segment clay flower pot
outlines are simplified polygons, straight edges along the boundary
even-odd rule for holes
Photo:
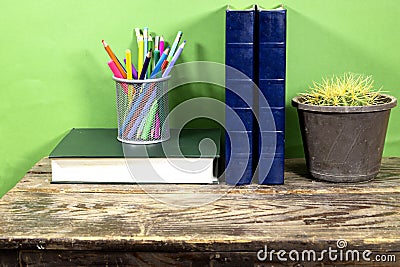
[[[380,167],[390,112],[397,104],[397,99],[389,95],[382,94],[381,96],[384,100],[384,104],[365,106],[322,106],[310,105],[302,103],[302,96],[297,96],[292,99],[292,105],[297,108],[306,159],[307,168],[314,179],[335,182],[359,182],[371,180],[378,174]]]

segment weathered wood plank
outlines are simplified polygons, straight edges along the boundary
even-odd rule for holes
[[[1,250],[0,248],[0,267],[8,267],[19,266],[18,255],[18,251],[16,250]]]
[[[22,192],[4,196],[0,204],[0,248],[9,245],[21,249],[25,239],[56,239],[71,238],[75,246],[82,241],[84,245],[87,240],[106,240],[112,247],[114,242],[125,240],[133,246],[150,243],[156,247],[174,242],[181,249],[186,249],[189,243],[190,249],[206,249],[211,245],[212,249],[232,250],[232,243],[240,244],[236,249],[243,250],[247,243],[258,242],[311,242],[315,240],[328,241],[344,238],[349,242],[356,244],[384,244],[400,251],[400,239],[399,232],[400,212],[399,193],[370,195],[364,194],[276,195],[250,194],[246,195],[228,194],[211,203],[194,208],[181,208],[168,205],[161,201],[163,197],[178,202],[195,203],[202,200],[203,195],[188,195],[158,194],[159,200],[144,194],[115,194],[77,193],[71,194],[27,193]],[[52,243],[45,242],[44,248],[53,248]]]
[[[100,252],[88,251],[23,251],[21,254],[21,264],[24,266],[102,266],[197,266],[238,266],[242,267],[251,266],[271,266],[271,262],[275,267],[286,266],[348,266],[348,264],[340,261],[330,261],[328,256],[319,261],[312,261],[298,262],[294,261],[284,262],[285,261],[278,262],[275,256],[273,261],[262,261],[257,258],[257,253],[243,252],[215,252],[169,253],[133,252],[122,252],[104,251]],[[359,260],[352,262],[351,266],[376,266],[376,262]],[[387,262],[385,263],[380,263],[379,266],[396,266],[396,262]],[[399,252],[397,255],[391,254],[399,257]]]
[[[67,265],[70,259],[74,266],[90,261],[102,265],[117,266],[118,261],[131,265],[153,266],[169,264],[180,266],[261,266],[270,264],[256,261],[256,252],[267,244],[270,249],[298,250],[311,249],[320,251],[330,246],[334,247],[338,239],[347,240],[349,249],[369,250],[387,255],[394,255],[399,261],[400,245],[400,158],[385,158],[379,176],[372,182],[356,184],[333,184],[313,181],[307,178],[304,160],[294,159],[286,160],[285,185],[277,186],[265,186],[253,185],[233,188],[225,185],[93,185],[50,184],[51,176],[49,159],[44,159],[31,170],[16,186],[0,200],[0,265],[13,266],[11,259],[21,259],[21,265],[45,266],[50,262],[61,263],[56,265]],[[341,266],[337,263],[325,262],[301,264],[303,266]],[[294,266],[294,262],[287,263],[275,262],[273,266]],[[396,266],[389,262],[378,266]],[[376,263],[362,263],[372,266]]]
[[[169,192],[179,194],[191,194],[195,193],[214,194],[241,194],[245,193],[258,194],[332,194],[357,193],[370,194],[381,193],[400,192],[400,158],[384,158],[380,174],[375,180],[366,183],[346,184],[336,184],[314,181],[308,178],[304,160],[302,159],[287,159],[285,163],[285,185],[271,186],[264,186],[255,184],[241,187],[233,187],[221,184],[222,185],[123,185],[101,184],[50,184],[51,178],[50,159],[44,158],[36,165],[27,174],[10,193],[17,192],[57,192],[68,193],[79,192],[133,194],[141,194],[148,193],[155,194]]]

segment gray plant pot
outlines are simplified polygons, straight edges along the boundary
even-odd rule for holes
[[[335,182],[358,182],[371,180],[379,173],[389,117],[391,109],[397,105],[397,100],[392,96],[382,94],[382,97],[387,99],[387,103],[379,105],[350,107],[332,106],[318,106],[303,104],[301,96],[294,97],[292,100],[292,105],[297,108],[306,160],[307,167],[313,178],[326,181]]]

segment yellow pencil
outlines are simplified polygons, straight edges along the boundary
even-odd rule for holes
[[[142,71],[143,63],[144,47],[143,37],[141,35],[138,40],[138,71],[139,75]]]
[[[133,79],[132,74],[132,64],[131,55],[131,51],[130,49],[126,49],[125,54],[126,59],[126,63],[127,79],[131,80]],[[131,103],[133,98],[133,89],[132,85],[128,85],[128,99],[129,103]]]
[[[132,67],[131,62],[132,64],[131,55],[131,51],[130,49],[126,49],[125,53],[126,59],[126,67],[127,75],[127,79],[131,80],[133,79],[132,74]]]

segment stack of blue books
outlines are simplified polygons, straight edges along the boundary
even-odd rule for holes
[[[256,19],[254,9],[234,11],[227,10],[226,15],[226,65],[230,67],[226,68],[226,127],[226,173],[225,171],[226,182],[230,184],[249,184],[253,175],[253,154],[254,150],[253,135],[255,116],[253,109],[255,98],[254,82],[255,76],[254,62],[255,44],[254,24]]]
[[[233,10],[228,8],[226,12],[226,63],[227,67],[226,76],[226,151],[226,183],[239,185],[251,183],[253,177],[257,177],[259,184],[284,184],[285,99],[286,57],[286,10],[282,8],[264,10],[255,6],[246,10]],[[237,123],[239,117],[242,123]]]

